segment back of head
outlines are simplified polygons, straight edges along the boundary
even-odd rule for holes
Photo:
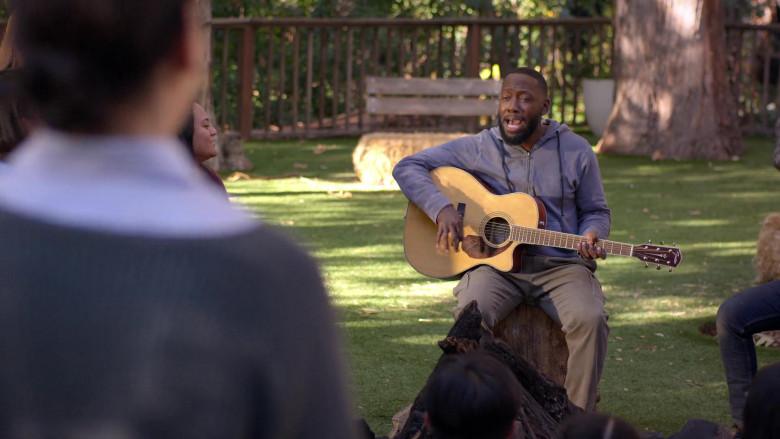
[[[780,439],[780,390],[780,361],[760,370],[753,380],[749,389],[744,411],[744,439]]]
[[[616,417],[599,413],[587,412],[570,416],[560,425],[556,435],[557,439],[639,439],[639,435],[635,428],[626,422]]]
[[[509,369],[496,358],[485,352],[475,351],[464,354],[454,354],[443,357],[434,371],[425,389],[424,401],[433,437],[437,439],[465,439],[469,438],[492,439],[505,439],[512,430],[514,420],[519,408],[519,383]]]
[[[23,0],[15,9],[17,47],[23,55],[27,91],[41,118],[52,127],[67,131],[100,132],[104,129],[111,115],[136,94],[141,92],[159,63],[180,41],[184,18],[184,6],[189,0]]]

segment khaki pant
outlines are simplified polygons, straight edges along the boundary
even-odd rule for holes
[[[598,385],[602,372],[607,349],[607,341],[609,330],[607,323],[608,315],[604,307],[605,299],[600,284],[591,270],[595,268],[595,262],[578,259],[524,256],[521,273],[504,273],[487,266],[479,266],[466,273],[453,291],[458,300],[458,306],[452,310],[455,317],[459,316],[463,308],[475,299],[483,318],[483,327],[489,331],[521,303],[537,304],[555,321],[560,324],[565,335],[569,353],[566,381],[564,386],[571,401],[588,412],[594,410]]]

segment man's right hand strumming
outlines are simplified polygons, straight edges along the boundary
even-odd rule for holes
[[[437,217],[436,222],[438,226],[437,240],[436,247],[448,253],[450,245],[458,252],[460,243],[463,239],[463,222],[461,217],[453,206],[449,205],[440,211]]]

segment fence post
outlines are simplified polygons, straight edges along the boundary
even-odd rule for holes
[[[480,50],[482,42],[481,39],[481,28],[479,24],[473,23],[468,25],[466,43],[466,62],[465,71],[466,77],[473,78],[479,77]],[[470,117],[465,120],[467,132],[474,133],[479,123],[479,117]]]
[[[240,88],[237,100],[239,112],[239,130],[242,140],[248,140],[251,133],[253,113],[252,95],[253,91],[254,67],[255,41],[254,28],[250,25],[244,25],[242,32],[241,52],[239,52],[240,78]]]
[[[479,24],[473,23],[468,25],[466,44],[467,46],[466,61],[465,72],[467,77],[479,77],[479,71],[481,43],[481,28]]]

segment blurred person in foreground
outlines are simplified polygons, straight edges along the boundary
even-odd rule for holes
[[[590,412],[586,412],[573,415],[565,419],[559,427],[556,433],[556,439],[640,439],[640,435],[636,429],[625,421],[617,417],[602,413]]]
[[[0,437],[5,438],[352,438],[352,422],[335,319],[315,263],[299,247],[232,206],[218,191],[203,189],[209,186],[176,137],[201,83],[204,49],[202,23],[193,0],[24,0],[14,10],[19,48],[24,55],[25,87],[43,123],[13,155],[9,171],[0,176],[0,348],[5,354],[0,365]]]
[[[226,194],[226,189],[222,180],[219,174],[211,168],[203,163],[219,154],[216,146],[217,138],[217,130],[211,122],[209,115],[203,107],[197,103],[193,103],[192,109],[186,119],[184,126],[179,133],[178,136],[190,152],[198,167],[209,180],[213,182],[216,187]]]
[[[505,439],[513,436],[516,426],[514,421],[520,408],[520,384],[510,370],[499,360],[487,353],[479,351],[474,351],[463,354],[453,354],[443,357],[432,374],[431,378],[426,386],[424,397],[426,412],[423,421],[434,439]]]
[[[6,171],[8,167],[6,161],[9,155],[27,136],[34,125],[34,119],[28,112],[21,94],[20,73],[18,69],[0,70],[0,172]]]

